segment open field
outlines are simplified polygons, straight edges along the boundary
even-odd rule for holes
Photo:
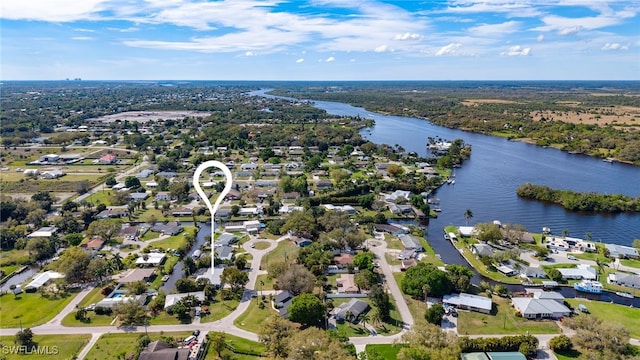
[[[402,348],[402,345],[390,344],[369,344],[365,346],[365,351],[368,356],[377,359],[393,360],[397,359],[397,355]],[[379,357],[374,357],[377,355]]]
[[[117,121],[128,121],[142,123],[154,120],[175,120],[182,119],[186,117],[206,117],[212,114],[207,112],[191,111],[130,111],[89,119],[92,121],[98,121],[106,123],[109,123]]]
[[[619,324],[625,327],[629,332],[632,338],[640,339],[640,311],[636,308],[620,305],[583,299],[565,299],[574,308],[583,303],[588,309],[591,314],[583,314],[578,316],[592,316],[600,319],[605,322]]]
[[[465,106],[477,106],[481,104],[523,104],[523,102],[501,99],[467,99],[461,102],[461,104]]]
[[[245,360],[261,359],[263,354],[266,349],[263,344],[228,334],[225,334],[225,340],[226,348],[222,354],[224,359]],[[219,359],[215,351],[209,349],[205,358],[205,360],[215,360]]]
[[[586,109],[580,109],[576,111],[565,111],[567,112],[544,110],[531,112],[530,115],[534,121],[540,121],[543,117],[548,120],[557,120],[576,124],[615,125],[628,125],[640,127],[640,108],[629,106],[611,106],[609,107],[598,107]],[[578,104],[564,104],[571,106],[578,106]]]
[[[71,359],[75,357],[90,340],[90,335],[86,334],[76,335],[34,335],[33,340],[37,344],[39,353],[25,354],[6,354],[4,350],[11,351],[10,347],[15,345],[13,336],[0,336],[0,342],[2,346],[6,346],[9,348],[3,348],[3,359],[10,360],[21,360],[27,358],[42,358]]]
[[[110,333],[101,336],[89,352],[85,358],[89,360],[101,360],[108,359],[129,358],[137,353],[136,347],[137,347],[139,337],[144,334]],[[163,337],[173,337],[177,340],[181,340],[192,334],[189,332],[169,332],[165,333],[147,333],[152,341],[159,340]]]
[[[458,333],[461,335],[477,335],[506,334],[515,335],[528,333],[533,334],[551,334],[560,333],[560,330],[554,321],[548,320],[528,320],[521,317],[517,317],[514,310],[509,303],[509,299],[493,296],[494,309],[490,315],[481,313],[463,310],[458,311],[459,315],[458,320]]]
[[[298,248],[293,242],[288,240],[283,241],[279,242],[276,248],[264,256],[263,257],[261,263],[261,269],[267,269],[270,261],[278,261],[287,260],[291,261],[297,258]]]
[[[62,310],[76,295],[75,293],[67,294],[67,296],[55,299],[51,299],[44,298],[38,293],[23,293],[16,296],[12,294],[7,294],[0,296],[0,327],[4,328],[31,327],[43,324],[50,320]]]
[[[262,310],[258,305],[261,297],[251,300],[251,303],[245,312],[238,317],[234,322],[237,327],[257,334],[260,330],[265,320],[272,316],[279,316],[277,311],[272,308],[268,296],[265,300],[265,306]]]

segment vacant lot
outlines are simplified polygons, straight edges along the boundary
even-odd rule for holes
[[[579,108],[574,111],[552,111],[546,110],[534,111],[529,113],[534,121],[539,121],[543,118],[547,120],[555,120],[577,124],[614,125],[632,125],[640,128],[640,108],[628,106],[613,106],[609,107],[600,107],[583,109]]]
[[[40,354],[6,354],[4,351],[10,351],[12,348],[3,348],[3,353],[2,359],[8,360],[45,358],[58,359],[73,359],[89,341],[91,335],[76,335],[34,335],[33,339],[38,347]],[[14,336],[0,336],[0,343],[5,346],[9,347],[14,345]]]

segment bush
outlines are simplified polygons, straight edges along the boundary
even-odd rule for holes
[[[564,335],[560,335],[553,338],[549,340],[549,346],[553,351],[558,352],[567,352],[571,350],[572,350],[573,345],[570,338],[568,336]]]
[[[110,308],[102,307],[96,307],[94,310],[97,316],[98,315],[111,315],[113,312],[114,311]]]

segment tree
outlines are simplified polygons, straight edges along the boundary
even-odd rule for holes
[[[502,239],[502,235],[498,226],[492,223],[477,223],[474,228],[475,236],[478,240],[486,242],[496,242]]]
[[[291,304],[288,309],[289,320],[300,323],[307,326],[318,325],[316,324],[321,323],[325,316],[326,307],[318,297],[312,294],[301,294],[294,297]]]
[[[288,342],[294,331],[295,325],[291,322],[279,316],[270,316],[263,324],[259,331],[259,341],[265,345],[266,349],[265,354],[276,359],[286,358],[288,354]]]
[[[465,292],[469,290],[470,284],[470,280],[473,276],[473,271],[466,267],[459,265],[455,264],[451,264],[446,266],[447,274],[450,280],[453,285],[458,291]]]
[[[446,273],[438,269],[431,264],[421,262],[414,266],[409,268],[401,282],[401,287],[404,292],[409,295],[419,297],[423,297],[423,284],[429,284],[431,291],[431,296],[440,297],[451,292],[454,287]]]
[[[231,287],[231,291],[235,294],[240,294],[244,287],[249,281],[248,274],[234,267],[228,267],[223,270],[221,277],[221,281]]]
[[[188,256],[183,259],[183,270],[186,276],[189,276],[195,272],[197,268],[196,264],[192,257]]]
[[[460,358],[461,351],[456,335],[450,332],[444,332],[437,326],[418,319],[411,329],[401,337],[406,346],[398,353],[397,359],[401,360],[447,360]]]
[[[81,233],[69,233],[65,235],[65,241],[71,246],[75,246],[79,245],[82,241],[83,237]]]
[[[634,248],[639,249],[640,249],[640,239],[634,239],[632,245]]]
[[[296,264],[292,265],[283,273],[277,278],[277,287],[282,290],[287,290],[296,295],[304,293],[309,293],[313,290],[315,278],[313,274],[306,268],[299,265]]]
[[[385,292],[383,288],[377,285],[373,285],[369,292],[368,297],[371,301],[373,305],[376,309],[380,317],[381,321],[386,321],[390,318],[391,304],[389,294]]]
[[[376,274],[372,271],[368,269],[365,269],[360,271],[356,274],[354,279],[355,283],[359,288],[364,289],[369,289],[378,282],[378,278]]]
[[[87,273],[94,279],[98,280],[99,283],[102,284],[103,277],[108,275],[110,272],[110,268],[109,264],[105,259],[100,257],[95,257],[97,258],[92,258],[87,266]]]
[[[290,231],[295,234],[304,233],[308,233],[315,234],[317,231],[317,226],[316,221],[311,211],[295,211],[290,214],[285,223],[282,227],[280,231],[284,233]]]
[[[59,260],[53,263],[52,264],[58,272],[65,274],[65,281],[69,284],[86,281],[90,279],[87,273],[88,266],[91,259],[91,255],[79,247],[72,247],[63,252]]]
[[[555,268],[552,268],[547,271],[547,275],[551,280],[559,282],[560,281],[564,278],[563,277],[559,270]]]
[[[247,262],[247,258],[245,254],[238,256],[235,260],[235,265],[239,270],[243,270],[246,268]]]
[[[145,281],[144,280],[140,280],[138,281],[132,282],[127,285],[127,287],[130,291],[132,293],[136,295],[138,295],[142,294],[147,291],[147,285]]]
[[[140,181],[137,177],[133,176],[127,176],[124,183],[125,187],[131,189],[136,189],[140,187],[141,187],[141,185]]]
[[[346,360],[355,359],[345,348],[344,344],[338,339],[330,336],[324,331],[315,327],[311,327],[300,331],[294,331],[288,342],[288,355],[287,359],[292,360],[324,360],[328,359],[335,360]]]
[[[546,258],[549,254],[549,249],[543,246],[538,245],[538,246],[535,247],[535,256],[539,258]]]
[[[53,204],[54,204],[56,200],[53,196],[52,197],[50,192],[46,191],[40,191],[31,196],[31,200],[37,202],[39,206],[38,207],[46,212],[50,211]]]
[[[436,325],[440,325],[443,317],[445,313],[444,307],[440,304],[433,304],[425,313],[425,319],[428,323]]]
[[[375,257],[373,253],[366,251],[368,252],[362,252],[355,255],[353,261],[353,265],[357,267],[361,270],[366,269],[371,270],[371,272],[374,268],[374,259]]]
[[[222,359],[222,353],[226,347],[226,336],[224,332],[211,332],[208,334],[208,338],[210,343],[210,348],[214,350],[219,358]]]
[[[105,180],[105,185],[111,187],[115,186],[117,183],[115,177],[111,176]]]
[[[30,328],[26,328],[22,330],[17,332],[15,336],[15,343],[19,345],[20,346],[24,346],[26,349],[31,350],[36,344],[33,339],[33,333],[31,329]]]
[[[387,168],[387,173],[392,177],[396,178],[404,174],[404,169],[400,166],[396,164],[389,164]]]
[[[189,278],[181,278],[176,281],[176,290],[181,293],[188,292],[198,291],[198,287],[196,283],[193,279]]]
[[[467,227],[469,223],[469,221],[473,216],[473,214],[471,210],[470,209],[466,209],[464,215],[466,222]]]
[[[146,318],[146,314],[143,305],[134,300],[131,299],[126,301],[115,304],[113,309],[114,313],[118,314],[120,318],[120,323],[125,326],[136,325],[140,325],[145,323]]]
[[[555,337],[554,337],[549,340],[549,347],[555,352],[567,352],[572,350],[573,345],[570,338],[568,336],[564,335],[560,335]]]
[[[40,262],[45,260],[54,255],[56,251],[55,245],[51,239],[47,238],[36,238],[30,239],[27,243],[26,248],[31,256],[31,260],[36,262]]]
[[[122,219],[105,219],[103,220],[95,221],[90,224],[87,230],[88,236],[98,236],[108,242],[117,235],[119,235],[122,228]]]

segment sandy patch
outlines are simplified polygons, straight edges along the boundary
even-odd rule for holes
[[[461,104],[465,106],[477,106],[481,104],[521,104],[524,102],[519,102],[515,101],[500,99],[468,99],[461,102]]]
[[[188,117],[205,117],[212,114],[208,112],[190,111],[129,111],[131,112],[126,112],[89,119],[91,121],[95,121],[109,123],[117,121],[125,121],[125,120],[142,123],[150,121],[161,120],[179,120]]]

